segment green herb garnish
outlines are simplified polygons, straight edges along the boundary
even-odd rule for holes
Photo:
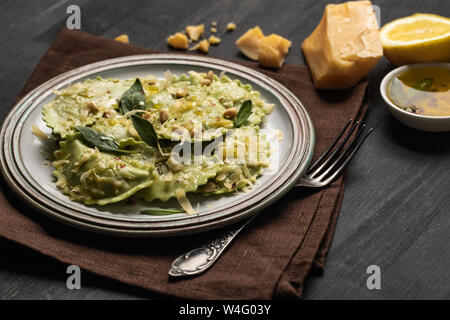
[[[413,88],[417,90],[425,91],[429,90],[432,85],[434,81],[434,79],[432,78],[425,78],[415,83],[412,87]]]
[[[234,125],[235,127],[239,127],[243,125],[244,122],[248,119],[252,112],[251,110],[252,108],[252,101],[250,100],[246,100],[242,105],[234,121]]]
[[[165,215],[169,215],[177,213],[181,213],[185,211],[183,211],[170,209],[146,209],[148,210],[143,210],[139,213],[143,214],[159,216]]]
[[[132,86],[128,90],[124,92],[119,102],[119,111],[123,114],[133,110],[140,109],[144,109],[145,101],[145,96],[143,88],[141,83],[139,79],[137,78]]]
[[[139,116],[135,115],[131,115],[131,119],[133,123],[133,125],[141,139],[150,146],[152,146],[156,147],[159,145],[158,141],[158,137],[156,132],[151,122]]]
[[[99,150],[103,152],[110,153],[133,153],[129,150],[121,150],[118,145],[116,141],[115,141],[110,137],[103,135],[98,131],[94,129],[89,127],[85,127],[77,126],[76,129],[80,132],[83,139],[85,143],[89,146],[93,148],[95,147]]]

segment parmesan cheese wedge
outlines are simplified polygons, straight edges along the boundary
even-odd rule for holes
[[[259,44],[260,40],[264,38],[264,35],[261,29],[257,26],[251,29],[250,29],[239,38],[236,42],[236,44],[239,48],[249,59],[257,61],[258,59]]]
[[[291,45],[291,41],[280,36],[276,34],[272,34],[260,40],[259,44],[258,55],[258,60],[260,64],[265,67],[272,68],[280,68],[284,62],[284,58],[287,54]]]
[[[289,50],[290,47],[292,43],[287,39],[283,37],[276,34],[272,34],[264,38],[264,42],[270,45],[280,51],[280,54],[284,56],[284,55],[288,54]]]
[[[252,60],[259,61],[260,65],[269,68],[279,68],[284,64],[284,59],[288,52],[292,42],[276,34],[272,34],[266,37],[258,25],[244,33],[236,42],[236,44],[243,54]]]
[[[282,65],[284,61],[284,57],[285,56],[281,55],[280,51],[273,47],[269,44],[263,40],[259,43],[258,54],[258,60],[260,64],[261,65],[268,68],[280,68]]]
[[[354,86],[374,67],[383,54],[383,50],[376,20],[370,1],[354,1],[336,5],[332,4],[327,5],[320,23],[313,32],[302,44],[302,49],[312,74],[315,87],[319,89],[345,89]]]

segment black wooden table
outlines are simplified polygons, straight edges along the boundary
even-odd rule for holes
[[[304,294],[305,299],[450,299],[450,181],[450,133],[433,134],[415,131],[400,124],[389,115],[381,99],[378,88],[383,75],[393,68],[384,57],[369,75],[372,98],[367,121],[375,130],[351,164],[344,200],[324,274],[308,278]],[[276,32],[292,40],[293,44],[286,62],[290,64],[305,64],[299,45],[312,31],[320,20],[326,1],[277,0],[250,0],[208,1],[202,0],[126,1],[97,0],[59,1],[44,0],[34,1],[2,0],[0,6],[0,115],[2,120],[28,77],[59,31],[66,23],[66,8],[73,3],[81,7],[81,30],[92,34],[112,38],[123,33],[129,34],[132,43],[156,50],[167,51],[166,38],[169,34],[182,29],[188,24],[219,22],[219,27],[223,32],[226,22],[233,21],[239,26],[235,31],[222,37],[222,44],[211,49],[210,56],[244,61],[233,41],[251,26],[260,25],[265,33]],[[68,290],[66,286],[67,266],[13,243],[0,238],[0,299],[121,299],[152,298],[151,293],[82,271],[82,290]],[[380,9],[382,23],[417,12],[427,12],[450,16],[450,2],[446,0],[373,1]],[[366,285],[367,275],[366,270],[369,265],[378,265],[381,270],[381,290],[369,290]]]

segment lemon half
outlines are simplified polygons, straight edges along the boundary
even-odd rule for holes
[[[385,56],[395,65],[401,65],[418,62],[450,62],[450,19],[442,16],[431,14],[422,14],[418,13],[407,17],[395,20],[383,26],[380,32],[381,39],[383,46]]]

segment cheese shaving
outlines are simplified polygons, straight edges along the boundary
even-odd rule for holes
[[[53,158],[53,156],[49,153],[44,150],[40,149],[39,148],[39,152],[43,155],[44,155],[45,159],[48,160],[52,160]]]
[[[175,191],[177,200],[182,208],[189,214],[195,214],[198,212],[194,210],[191,204],[187,198],[185,193],[184,190],[180,189],[178,189]]]
[[[246,164],[244,164],[243,167],[243,172],[245,177],[249,177],[251,176],[250,173]]]
[[[40,166],[42,168],[47,168],[51,166],[50,162],[48,161],[50,160],[44,160],[44,165]]]
[[[168,70],[163,73],[165,78],[168,83],[172,83],[175,79],[175,75],[171,72]]]
[[[41,130],[37,125],[32,125],[31,130],[32,128],[32,132],[35,136],[41,140],[45,140],[48,139],[48,135]]]
[[[129,111],[124,114],[124,117],[127,117],[134,114],[138,113],[142,113],[144,111],[140,109],[137,109]]]

